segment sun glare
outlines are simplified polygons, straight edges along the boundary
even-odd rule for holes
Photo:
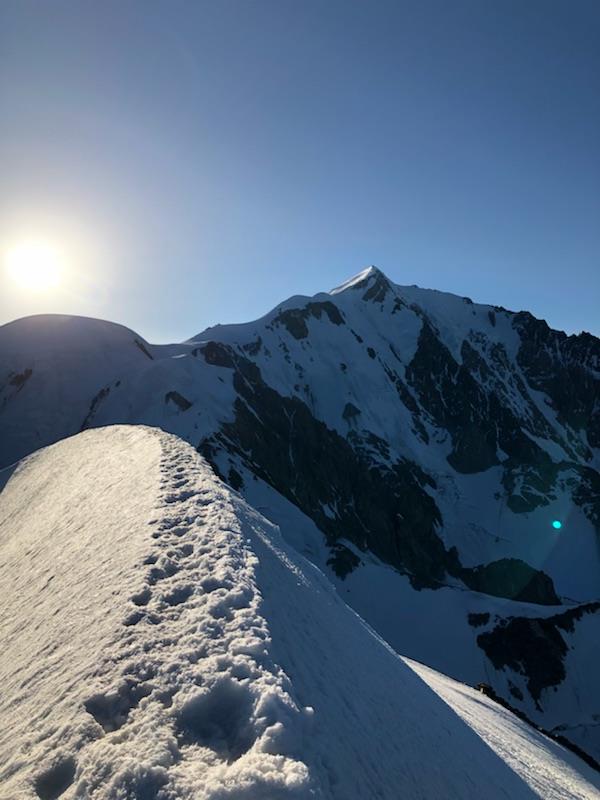
[[[50,245],[42,242],[24,242],[9,249],[5,255],[5,269],[10,279],[22,289],[38,292],[49,290],[59,285],[63,276],[63,260],[58,250]]]

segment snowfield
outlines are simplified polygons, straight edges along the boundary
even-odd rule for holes
[[[345,604],[322,573],[286,544],[279,530],[218,479],[194,448],[172,435],[144,427],[115,426],[87,431],[33,454],[14,468],[0,496],[0,799],[167,800],[317,798],[332,800],[484,798],[563,800],[600,797],[600,775],[573,755],[476,691],[397,655]]]

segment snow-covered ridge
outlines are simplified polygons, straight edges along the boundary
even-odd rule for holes
[[[502,321],[505,315],[507,321],[514,317],[514,313],[490,305],[473,303],[469,298],[438,290],[395,284],[377,267],[369,266],[328,292],[320,292],[312,296],[296,295],[289,297],[259,319],[245,323],[217,325],[204,330],[191,338],[189,342],[198,342],[213,339],[220,341],[237,343],[251,341],[265,326],[269,326],[281,313],[305,308],[309,304],[334,303],[342,312],[352,326],[368,308],[362,301],[366,296],[382,309],[391,310],[396,299],[407,307],[414,306],[426,313],[429,319],[442,331],[450,334],[450,342],[453,348],[473,328],[480,328],[500,339],[510,333],[510,325],[504,326]],[[488,314],[497,312],[502,330],[492,331]],[[517,341],[512,334],[513,344]],[[460,358],[459,348],[455,348]]]
[[[420,798],[592,798],[599,793],[598,776],[572,755],[516,719],[504,725],[501,710],[429,670],[423,679],[380,640],[342,603],[325,577],[285,545],[278,530],[221,483],[193,449],[176,438],[151,429],[118,426],[84,433],[41,451],[19,465],[0,497],[0,590],[6,601],[0,611],[0,682],[0,797],[4,800],[151,798],[157,800],[322,798],[329,800]]]

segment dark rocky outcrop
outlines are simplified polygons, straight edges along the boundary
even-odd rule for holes
[[[385,468],[371,463],[353,448],[347,440],[315,418],[305,404],[296,397],[283,397],[265,383],[256,365],[231,351],[235,363],[234,386],[239,396],[235,404],[235,422],[224,424],[220,433],[200,445],[201,452],[214,464],[216,448],[233,453],[255,473],[306,513],[324,533],[332,547],[341,536],[351,541],[361,550],[369,549],[385,561],[409,573],[416,586],[436,586],[444,579],[447,565],[459,570],[455,551],[447,551],[435,530],[442,521],[435,503],[423,488],[427,478],[417,466],[408,462],[399,462]],[[334,520],[324,512],[325,507],[338,509]]]
[[[27,368],[21,372],[10,372],[4,389],[0,383],[0,396],[5,393],[5,397],[1,397],[0,407],[0,411],[2,411],[6,408],[7,404],[19,394],[33,373],[32,368]]]
[[[138,338],[134,338],[134,343],[146,357],[152,360],[154,359],[153,355],[149,351],[144,342]]]
[[[479,472],[499,463],[497,452],[497,428],[496,419],[501,412],[492,396],[488,396],[472,375],[474,352],[468,345],[463,350],[471,359],[471,363],[458,363],[426,319],[420,331],[417,350],[406,370],[406,379],[417,393],[421,405],[431,416],[439,427],[445,428],[452,435],[453,449],[448,458],[449,463],[459,472],[468,473]]]
[[[478,636],[477,641],[495,667],[500,670],[507,668],[526,677],[528,690],[538,706],[542,691],[546,688],[560,684],[566,676],[564,661],[568,647],[560,631],[572,633],[575,628],[575,624],[584,614],[597,613],[600,609],[600,603],[596,602],[578,606],[563,613],[548,617],[512,617],[503,620],[490,631],[486,631]]]
[[[186,411],[192,407],[192,403],[183,396],[178,392],[173,390],[165,393],[165,403],[171,402],[175,404],[181,411]]]
[[[338,543],[331,548],[331,555],[327,563],[342,580],[362,563],[360,558],[348,548]]]
[[[502,481],[508,507],[515,513],[527,513],[554,500],[560,479],[568,482],[570,473],[576,473],[581,480],[573,483],[573,499],[597,526],[600,519],[600,475],[594,470],[587,471],[577,460],[587,452],[580,439],[573,435],[561,438],[533,402],[528,387],[500,344],[491,345],[478,334],[461,344],[461,364],[454,358],[430,322],[424,318],[416,353],[406,369],[406,381],[418,398],[420,407],[428,413],[437,426],[450,432],[453,447],[447,461],[460,473],[471,474],[502,465]],[[544,336],[551,338],[544,356],[533,356],[536,351],[531,343],[521,346],[518,358],[519,366],[528,377],[533,388],[548,393],[554,400],[556,410],[570,428],[583,427],[590,433],[596,423],[600,381],[594,378],[589,368],[580,365],[561,367],[558,348],[580,337],[571,337],[552,331],[538,321],[531,322],[528,315],[516,315],[514,325],[525,333],[535,332],[533,342]],[[534,439],[535,435],[556,442],[572,460],[555,461]],[[415,425],[418,430],[419,414],[411,406],[410,395],[407,389],[400,397],[415,415]],[[585,356],[596,365],[596,348],[589,345]],[[564,357],[567,364],[576,343],[572,343]],[[573,391],[581,398],[575,403],[571,401]],[[522,411],[515,411],[515,397]],[[548,354],[553,347],[555,362]],[[504,460],[500,461],[499,452],[504,453]],[[524,432],[525,423],[531,434]],[[523,319],[528,322],[523,330]]]
[[[361,414],[360,409],[356,407],[353,403],[349,402],[345,406],[342,415],[343,419],[349,422]]]
[[[307,325],[307,320],[311,317],[320,320],[324,314],[330,322],[336,325],[344,325],[344,320],[339,310],[332,302],[325,301],[323,302],[308,302],[304,307],[285,310],[280,312],[273,321],[273,325],[283,325],[294,338],[298,340],[307,338],[309,333]]]
[[[204,345],[194,349],[193,354],[196,355],[201,352],[207,364],[233,369],[234,363],[227,347],[217,342],[209,341]]]
[[[34,371],[30,368],[26,368],[23,372],[19,373],[14,373],[10,375],[8,383],[12,386],[17,387],[17,390],[21,390],[27,381],[31,376]]]
[[[576,431],[585,430],[589,444],[593,447],[600,447],[600,377],[600,341],[588,333],[570,336],[560,331],[551,330],[545,321],[537,319],[527,312],[522,312],[514,316],[514,325],[521,335],[521,344],[516,358],[532,388],[543,392],[549,397],[560,423]]]
[[[488,612],[484,612],[480,613],[473,612],[468,614],[468,623],[473,627],[478,627],[487,625],[490,619],[490,615]]]
[[[88,412],[82,423],[80,430],[83,431],[90,426],[97,409],[102,400],[107,397],[110,392],[110,386],[102,388],[93,398]]]
[[[503,597],[523,602],[535,603],[545,605],[560,605],[560,600],[555,591],[551,578],[542,571],[536,570],[521,560],[512,558],[505,558],[473,568],[460,570],[460,576],[466,585],[473,590],[494,596]]]

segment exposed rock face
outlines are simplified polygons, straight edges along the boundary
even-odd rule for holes
[[[564,660],[569,647],[560,631],[573,633],[576,623],[586,614],[597,614],[600,609],[600,603],[590,603],[551,617],[541,618],[511,618],[504,620],[490,631],[480,634],[477,641],[497,669],[510,668],[515,672],[526,676],[529,692],[538,705],[542,690],[560,684],[566,677]]]
[[[600,406],[597,401],[600,396],[600,341],[588,333],[582,333],[577,336],[568,336],[562,332],[552,330],[543,320],[538,320],[525,311],[515,315],[514,324],[521,334],[521,344],[517,357],[518,364],[524,372],[531,387],[546,394],[550,399],[560,424],[575,434],[585,432],[590,448],[600,447]],[[573,436],[574,444],[581,446],[577,438]]]
[[[170,391],[165,394],[165,403],[172,402],[181,411],[186,411],[192,407],[192,403],[177,391]]]
[[[434,586],[445,576],[447,563],[458,569],[455,554],[448,554],[436,531],[441,521],[436,504],[422,487],[430,481],[415,464],[399,461],[393,464],[378,464],[353,448],[347,440],[313,416],[305,403],[295,397],[283,397],[265,383],[257,366],[232,350],[231,357],[235,364],[233,383],[237,393],[234,422],[225,424],[215,437],[201,442],[199,447],[209,461],[214,462],[219,447],[239,457],[242,463],[311,517],[333,545],[342,535],[362,549],[369,549],[385,561],[408,572],[418,585]],[[328,516],[323,510],[325,506],[337,509],[334,516]]]
[[[301,509],[326,535],[332,546],[342,537],[349,540],[361,550],[369,550],[384,561],[408,573],[415,588],[439,586],[448,575],[459,578],[472,589],[497,596],[550,605],[560,603],[550,577],[517,559],[505,559],[473,568],[462,567],[455,548],[447,549],[438,533],[442,523],[440,511],[426,488],[435,492],[435,482],[415,463],[401,458],[391,462],[388,445],[371,433],[370,442],[386,459],[376,458],[358,442],[356,446],[313,416],[306,404],[297,398],[282,396],[266,384],[257,366],[227,346],[211,343],[210,360],[234,369],[233,384],[238,396],[235,402],[235,421],[224,424],[218,434],[200,442],[199,449],[218,470],[215,456],[221,448],[238,457],[241,463]],[[339,558],[340,550],[336,548],[331,563],[341,576],[360,564],[360,559]],[[344,410],[344,418],[360,414],[353,405],[354,413]],[[325,513],[324,508],[335,508],[335,515]]]
[[[501,560],[468,570],[461,570],[459,574],[471,589],[488,594],[520,601],[545,605],[559,605],[560,600],[555,591],[552,580],[544,572],[534,569],[524,562],[518,559],[501,559]]]
[[[297,340],[305,339],[310,334],[306,323],[310,316],[319,321],[324,313],[334,325],[344,325],[344,320],[336,306],[332,303],[328,301],[326,302],[308,302],[305,307],[300,309],[291,309],[280,312],[273,321],[272,326],[283,325],[292,336]]]
[[[465,339],[461,348],[463,363],[458,363],[434,331],[429,322],[425,320],[419,336],[417,352],[405,370],[408,384],[417,393],[421,406],[435,422],[437,426],[448,431],[452,438],[453,448],[447,459],[457,471],[467,473],[479,472],[499,463],[497,452],[497,422],[501,412],[496,406],[495,395],[489,395],[482,386],[481,379],[487,379],[490,371],[482,358]]]

